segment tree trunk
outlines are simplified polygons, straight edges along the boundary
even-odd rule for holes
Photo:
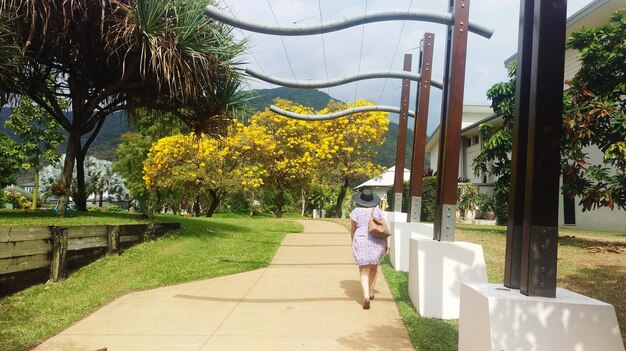
[[[31,208],[32,210],[36,210],[37,208],[38,191],[39,185],[39,166],[38,162],[35,166],[35,170],[33,192],[33,198]]]
[[[206,216],[207,217],[212,217],[213,214],[215,210],[218,206],[225,194],[225,192],[220,190],[208,189],[212,199],[207,209]]]
[[[68,141],[61,180],[63,189],[63,193],[60,197],[57,207],[56,216],[61,217],[65,215],[67,204],[68,206],[71,189],[72,176],[77,149],[76,150],[77,144],[76,140],[78,137],[78,143],[80,140],[80,133],[72,130],[69,133]]]
[[[282,218],[284,203],[284,190],[279,188],[276,200],[276,217],[278,218]]]
[[[80,150],[80,140],[79,142],[76,155],[77,185],[77,191],[75,195],[74,201],[76,205],[78,211],[87,211],[87,199],[85,179],[84,171],[84,167],[85,153]]]
[[[101,207],[102,207],[103,203],[103,191],[99,191],[98,194],[99,197],[98,202],[98,206]]]
[[[348,186],[349,186],[349,178],[345,177],[338,196],[334,211],[334,217],[339,218],[341,217],[342,207],[343,201],[344,201]]]

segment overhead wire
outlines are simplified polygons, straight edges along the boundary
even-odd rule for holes
[[[250,54],[257,65],[263,74],[266,74],[263,68],[260,64],[253,51],[250,47],[246,46],[246,51]],[[234,13],[230,7],[226,2],[223,2],[225,8],[235,17],[236,17]],[[245,32],[240,28],[238,28],[241,33],[243,40],[247,40]],[[249,84],[248,85],[250,88]]]
[[[322,42],[324,61],[326,78],[327,82],[329,78],[328,73],[327,59],[326,55],[324,34],[322,32],[321,36],[322,38]],[[320,16],[320,26],[324,25],[323,24],[322,11],[321,4],[321,0],[318,0],[318,5]],[[327,88],[327,94],[331,95],[330,94],[330,88]]]
[[[293,76],[297,83],[298,80],[293,69],[286,47],[284,40],[284,38],[282,35],[280,36],[285,55],[286,55],[287,61],[290,69]],[[269,6],[276,24],[280,26],[278,22],[270,0],[266,0]]]
[[[363,48],[364,37],[365,25],[362,25],[361,41],[359,58],[359,62],[357,71],[357,75],[360,74],[361,63]],[[355,85],[355,93],[354,102],[356,102],[358,94],[358,80]],[[365,15],[367,15],[368,0],[366,0],[365,3]]]
[[[390,71],[393,67],[394,60],[398,50],[399,45],[401,41],[403,33],[406,23],[406,21],[403,21],[399,37],[396,45],[395,48],[390,65],[388,70]],[[385,78],[383,84],[383,85],[380,96],[378,100],[379,105],[380,104],[386,87],[387,79],[388,78]],[[410,11],[413,1],[414,0],[411,0],[408,9]]]

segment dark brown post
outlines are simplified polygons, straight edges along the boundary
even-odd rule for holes
[[[107,225],[107,235],[108,239],[107,244],[107,255],[120,255],[120,226],[116,225]]]
[[[66,278],[67,274],[67,262],[68,240],[68,228],[66,227],[51,226],[50,228],[52,236],[52,256],[50,274],[50,280],[56,282]]]
[[[535,0],[533,20],[524,23],[533,27],[533,42],[532,46],[529,109],[528,140],[526,172],[525,202],[522,243],[520,289],[522,294],[531,296],[556,297],[556,285],[558,224],[560,163],[560,144],[563,106],[563,86],[566,22],[566,0]]]
[[[451,33],[451,50],[449,54],[450,59],[449,78],[447,94],[443,96],[443,101],[447,104],[446,115],[442,114],[440,144],[440,152],[438,156],[441,160],[437,171],[438,183],[438,200],[442,203],[437,203],[437,207],[434,228],[434,240],[454,241],[454,234],[460,146],[466,59],[469,10],[469,0],[454,0],[454,26]]]
[[[403,183],[404,169],[408,123],[409,96],[410,92],[410,80],[403,78],[402,85],[401,100],[399,122],[398,137],[395,168],[394,189],[394,204],[393,208],[395,212],[402,212],[402,203]],[[405,54],[404,59],[404,71],[411,71],[412,54]]]
[[[505,259],[504,284],[508,288],[519,289],[520,285],[522,233],[524,207],[526,160],[527,155],[529,99],[530,91],[531,61],[533,34],[532,21],[534,9],[534,0],[522,0],[520,4],[520,13],[516,77],[515,108],[514,112],[510,186],[509,191],[507,229]]]
[[[420,73],[421,77],[417,96],[417,115],[415,121],[413,146],[411,168],[410,194],[411,198],[410,209],[410,222],[420,222],[423,188],[423,172],[425,153],[426,132],[428,119],[429,103],[432,69],[432,61],[434,42],[434,33],[425,33],[422,43],[422,50],[423,54],[420,66]]]

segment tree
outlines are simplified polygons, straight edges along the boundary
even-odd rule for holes
[[[564,131],[562,154],[562,165],[564,177],[563,193],[571,197],[579,196],[584,211],[602,207],[626,209],[626,98],[626,44],[626,9],[622,9],[612,15],[609,23],[594,29],[583,29],[573,34],[566,45],[571,49],[578,50],[581,66],[571,82],[567,82],[570,86],[565,92]],[[591,146],[599,148],[604,158],[594,165],[588,157]]]
[[[0,81],[6,80],[9,75],[10,70],[18,64],[20,55],[20,51],[17,45],[17,36],[7,24],[12,20],[4,11],[0,11]],[[4,105],[4,101],[0,100],[0,106]],[[0,90],[0,99],[2,95]],[[3,86],[0,83],[0,88]]]
[[[163,115],[150,113],[144,110],[141,117],[131,121],[133,125],[137,128],[137,132],[129,132],[122,135],[121,139],[122,141],[116,150],[118,161],[113,163],[113,170],[121,175],[125,180],[125,185],[130,193],[130,197],[129,201],[137,201],[140,207],[147,208],[149,205],[150,193],[143,178],[143,165],[148,156],[148,153],[153,144],[163,137],[179,134],[188,134],[191,130],[174,116],[170,114]]]
[[[568,48],[578,50],[581,67],[564,93],[563,137],[561,144],[561,165],[563,173],[563,194],[570,197],[579,196],[583,211],[604,207],[626,209],[626,100],[622,98],[626,93],[626,45],[626,10],[619,10],[611,18],[610,23],[595,29],[583,29],[574,33],[568,42]],[[499,211],[506,208],[510,175],[510,161],[508,157],[512,147],[512,136],[510,127],[513,116],[515,77],[514,70],[510,70],[510,81],[496,84],[488,92],[494,111],[505,119],[505,127],[497,131],[481,126],[485,143],[480,154],[474,161],[473,167],[477,175],[481,172],[489,172],[499,177],[495,188],[496,214],[500,217]],[[604,156],[600,164],[591,164],[588,155],[591,147],[598,148]]]
[[[43,162],[52,163],[57,162],[60,156],[56,150],[65,139],[61,131],[61,126],[54,120],[49,115],[45,110],[40,107],[35,105],[28,97],[22,96],[17,107],[13,111],[12,115],[6,120],[5,126],[13,131],[19,139],[21,149],[27,155],[29,167],[33,167],[35,171],[34,176],[34,182],[32,208],[36,210],[39,186],[39,172]]]
[[[17,178],[17,174],[23,169],[28,168],[27,157],[20,147],[19,143],[13,140],[6,134],[2,133],[0,136],[0,191],[4,191],[4,188],[9,185],[14,184]]]
[[[495,211],[499,223],[505,223],[508,216],[508,201],[510,182],[510,160],[509,156],[512,149],[512,125],[515,95],[515,79],[516,71],[514,66],[508,70],[509,81],[494,84],[487,92],[487,96],[491,101],[491,107],[495,113],[503,118],[504,122],[503,128],[497,129],[488,123],[484,123],[479,126],[480,133],[483,141],[481,152],[474,160],[472,165],[475,175],[479,176],[486,172],[493,175],[497,178],[494,189]]]
[[[112,171],[111,165],[111,161],[102,160],[92,157],[87,157],[85,161],[85,166],[87,176],[85,180],[86,187],[90,192],[94,194],[94,199],[98,199],[100,208],[102,205],[102,197],[104,192],[108,192],[109,196],[120,200],[124,200],[128,199],[128,190],[124,185],[124,178]],[[43,196],[48,197],[51,195],[60,196],[64,190],[60,185],[62,179],[64,154],[58,162],[45,166],[40,173],[40,184]],[[70,187],[70,194],[72,197],[78,192],[78,188],[75,175],[74,180]],[[57,208],[57,212],[60,205]]]
[[[83,165],[87,151],[108,116],[115,111],[125,110],[133,114],[141,108],[171,113],[195,130],[214,135],[224,134],[233,108],[242,102],[239,90],[240,74],[232,68],[233,61],[244,46],[233,42],[229,27],[208,18],[203,11],[208,2],[204,0],[113,0],[93,1],[7,0],[0,3],[0,12],[7,13],[9,30],[17,36],[17,43],[23,50],[22,62],[7,72],[8,79],[0,81],[0,87],[4,100],[21,95],[28,96],[51,115],[69,134],[63,169],[61,205],[58,214],[62,215],[68,200],[73,171],[76,163],[77,189],[75,200],[80,209],[86,208],[86,191]],[[71,117],[66,116],[58,100],[66,100],[71,108]]]
[[[249,126],[258,135],[268,136],[262,152],[255,154],[254,162],[262,165],[267,174],[263,177],[265,198],[269,201],[278,218],[282,217],[287,200],[291,191],[300,191],[303,187],[307,188],[316,165],[315,154],[318,144],[318,132],[316,123],[286,118],[267,109],[250,117]],[[312,109],[286,100],[276,99],[274,104],[281,108],[298,113],[309,114],[315,113]]]
[[[230,134],[220,140],[204,136],[198,137],[192,134],[170,136],[161,139],[151,147],[148,157],[144,164],[144,178],[147,189],[176,190],[185,194],[192,194],[198,196],[204,191],[209,193],[212,200],[207,208],[206,215],[211,217],[219,204],[228,193],[240,188],[244,190],[255,190],[262,184],[262,178],[267,172],[257,165],[249,163],[250,157],[259,152],[258,145],[264,145],[267,137],[261,134],[248,133],[249,129],[240,124],[236,124]]]
[[[334,217],[340,217],[345,196],[350,183],[355,180],[377,176],[383,171],[384,167],[377,165],[373,161],[376,153],[372,147],[382,145],[385,140],[384,136],[389,122],[387,118],[388,112],[367,112],[350,115],[333,120],[318,122],[316,127],[320,136],[319,145],[315,148],[315,152],[320,178],[329,179],[332,184],[339,185],[339,190],[334,209]],[[374,103],[360,100],[352,104],[346,104],[330,101],[328,107],[319,112],[324,114],[355,107],[371,105]]]

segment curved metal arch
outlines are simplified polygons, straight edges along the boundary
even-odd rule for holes
[[[342,77],[334,80],[324,81],[310,81],[302,82],[280,78],[273,77],[248,68],[244,71],[249,75],[266,82],[282,86],[297,88],[321,88],[332,87],[356,81],[380,78],[391,78],[408,79],[414,81],[420,82],[421,78],[421,74],[415,74],[405,71],[394,71],[382,72],[384,71],[362,73],[358,75]],[[443,83],[439,81],[431,80],[431,86],[442,89]]]
[[[270,105],[270,110],[276,113],[289,118],[307,121],[316,121],[336,119],[347,115],[364,112],[371,112],[376,111],[387,112],[400,113],[400,107],[381,105],[362,106],[348,109],[328,114],[316,115],[312,115],[300,114],[282,109],[274,105]],[[408,111],[409,116],[414,117],[416,113],[413,111]]]
[[[208,5],[205,9],[205,15],[211,18],[235,27],[254,32],[273,35],[298,36],[321,34],[340,30],[367,23],[398,20],[419,21],[437,23],[447,25],[454,25],[454,16],[449,13],[433,13],[420,11],[394,10],[374,12],[363,15],[352,17],[317,25],[312,25],[293,27],[281,27],[262,24],[241,20],[226,12],[212,5]],[[489,39],[495,30],[481,24],[469,23],[469,31]]]

